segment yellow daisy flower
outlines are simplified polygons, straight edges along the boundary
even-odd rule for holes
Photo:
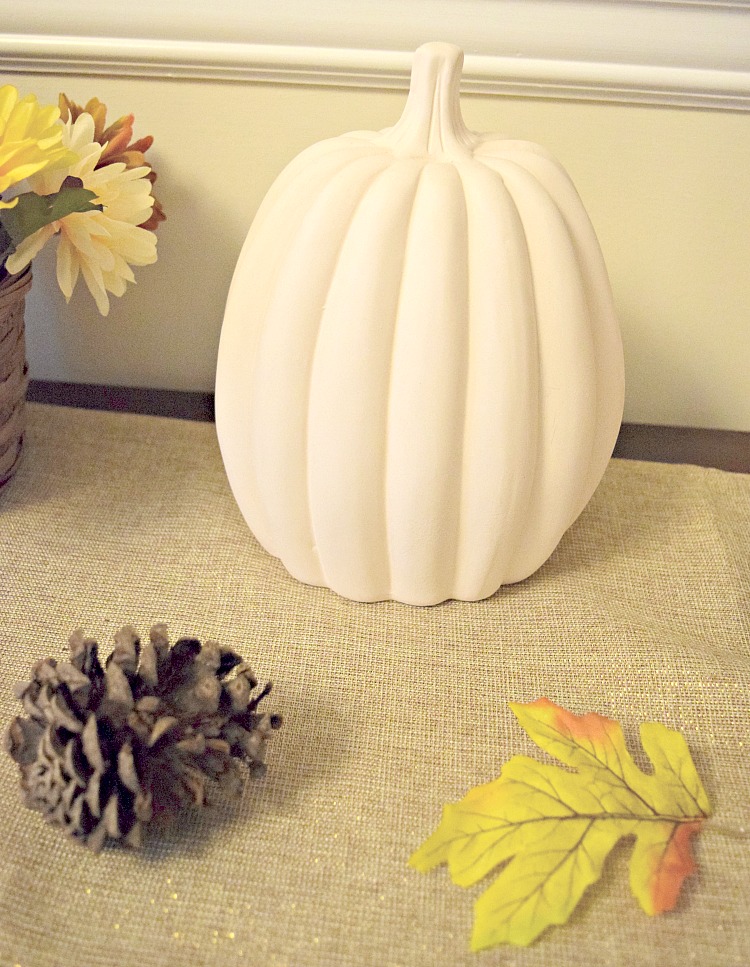
[[[125,115],[106,127],[107,106],[96,98],[92,98],[82,107],[71,100],[62,92],[59,98],[59,105],[63,122],[74,121],[83,113],[89,113],[94,120],[94,135],[92,139],[104,147],[96,167],[123,161],[129,169],[147,164],[151,169],[149,177],[153,187],[157,177],[152,165],[145,158],[145,154],[152,145],[154,138],[149,135],[132,142],[134,118],[133,114]],[[149,218],[141,227],[154,230],[167,218],[158,199],[154,194],[154,204]]]
[[[131,266],[151,264],[156,261],[156,237],[153,232],[140,227],[149,217],[154,204],[148,166],[128,168],[123,161],[96,168],[104,146],[94,141],[95,121],[89,114],[82,114],[73,121],[69,119],[63,128],[63,143],[77,154],[78,160],[64,172],[42,172],[29,180],[33,190],[42,195],[57,191],[67,174],[80,178],[84,187],[92,191],[104,210],[71,214],[46,226],[24,240],[6,262],[9,273],[18,273],[30,262],[52,236],[59,234],[57,254],[57,279],[63,294],[70,299],[78,279],[82,275],[101,313],[106,316],[109,311],[109,293],[118,297],[124,293],[127,283],[135,281]]]
[[[58,122],[60,110],[53,106],[40,106],[35,95],[28,95],[20,100],[18,90],[12,85],[0,86],[0,195],[13,185],[50,167],[69,166],[75,162],[76,157],[63,142],[63,128]],[[9,202],[0,202],[0,208],[11,208],[17,203],[14,199]]]

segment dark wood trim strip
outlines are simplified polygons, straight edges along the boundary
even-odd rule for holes
[[[614,457],[669,463],[686,463],[750,474],[750,432],[635,424],[623,424],[614,451]],[[82,408],[145,414],[211,422],[214,418],[213,395],[209,393],[100,385],[32,380],[29,385],[27,398],[34,402]]]
[[[77,383],[30,380],[26,399],[33,402],[81,408],[153,415],[200,421],[214,421],[213,394],[197,392],[131,387],[118,387]]]
[[[623,424],[614,451],[616,457],[668,463],[687,463],[750,474],[750,432],[681,427],[633,424]]]

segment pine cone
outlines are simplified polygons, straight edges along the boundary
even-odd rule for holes
[[[243,762],[252,776],[263,774],[266,740],[281,723],[281,717],[257,712],[258,704],[271,690],[270,682],[254,697],[250,696],[258,682],[240,656],[214,642],[183,638],[170,647],[165,624],[156,624],[150,631],[149,641],[143,645],[130,625],[119,630],[105,670],[99,662],[97,643],[76,631],[70,638],[71,661],[42,660],[33,667],[32,680],[15,691],[28,717],[16,717],[5,734],[5,748],[20,767],[25,804],[42,812],[47,820],[97,852],[109,837],[135,847],[142,845],[144,827],[154,819],[170,819],[186,804],[202,805],[220,791],[240,795]]]

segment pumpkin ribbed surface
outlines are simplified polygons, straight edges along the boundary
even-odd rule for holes
[[[622,351],[604,264],[590,223],[573,186],[562,168],[536,145],[470,135],[458,112],[459,51],[444,44],[418,50],[408,107],[398,125],[382,133],[358,133],[316,144],[289,165],[264,199],[241,253],[228,299],[220,346],[216,390],[217,429],[226,471],[239,507],[259,541],[299,579],[359,600],[387,599],[427,605],[449,598],[478,599],[531,574],[546,560],[593,493],[609,460],[622,413]]]

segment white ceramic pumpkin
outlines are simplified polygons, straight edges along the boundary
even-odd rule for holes
[[[297,578],[361,601],[393,599],[412,604],[432,604],[451,598],[478,600],[528,576],[542,565],[589,500],[609,461],[622,416],[624,384],[622,346],[602,254],[577,192],[561,166],[536,144],[471,133],[464,125],[458,102],[463,54],[456,46],[434,43],[417,50],[405,112],[395,127],[379,132],[357,132],[315,144],[290,163],[270,189],[250,229],[232,280],[220,341],[216,385],[216,426],[225,469],[238,505],[259,542]]]

